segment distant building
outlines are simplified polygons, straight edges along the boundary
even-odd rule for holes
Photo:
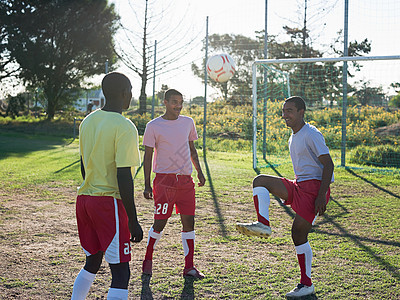
[[[89,112],[95,110],[104,106],[105,102],[105,98],[102,89],[97,89],[99,90],[92,90],[82,91],[78,98],[73,105],[76,109],[82,112]]]

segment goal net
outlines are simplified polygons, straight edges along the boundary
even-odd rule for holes
[[[289,156],[287,143],[291,133],[281,118],[282,101],[291,96],[302,96],[307,106],[305,121],[317,127],[323,134],[335,163],[343,166],[400,168],[400,133],[396,130],[400,121],[400,113],[398,109],[400,105],[400,56],[393,56],[318,58],[280,59],[257,60],[253,65],[253,168],[258,169],[272,165],[277,161]]]

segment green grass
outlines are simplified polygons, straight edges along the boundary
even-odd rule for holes
[[[258,174],[252,169],[251,152],[218,152],[207,149],[206,158],[200,149],[202,167],[207,179],[206,187],[197,189],[196,243],[195,263],[207,276],[204,281],[192,282],[182,280],[183,254],[179,235],[180,224],[177,216],[173,216],[167,226],[166,234],[157,246],[153,276],[147,290],[156,299],[283,299],[286,292],[295,286],[299,278],[298,266],[290,235],[293,213],[288,207],[282,207],[276,199],[272,200],[270,211],[273,234],[270,239],[249,238],[236,233],[234,226],[237,221],[254,221],[255,217],[251,196],[251,181]],[[74,192],[80,183],[78,142],[56,137],[35,136],[12,132],[0,132],[0,252],[3,258],[0,274],[0,295],[19,295],[27,299],[65,299],[69,298],[75,276],[83,265],[84,257],[80,249],[75,224],[73,220]],[[371,169],[357,169],[357,164],[351,169],[336,167],[335,182],[332,186],[332,196],[326,215],[319,218],[309,237],[314,254],[312,275],[318,299],[400,299],[400,174],[396,170],[389,172],[375,172]],[[132,274],[130,285],[130,297],[137,300],[146,288],[140,280],[140,264],[147,243],[143,241],[133,249]],[[140,219],[146,233],[152,221],[152,204],[142,198],[143,172],[140,171],[135,181],[136,197]],[[288,158],[270,156],[260,172],[293,178],[293,170]],[[98,274],[88,299],[105,298],[110,279],[108,268],[105,264]],[[69,215],[57,215],[57,209],[66,208]],[[22,225],[35,215],[39,215],[34,223]],[[340,153],[333,152],[335,163],[339,163]],[[38,227],[37,232],[31,232],[30,225]],[[18,201],[25,201],[23,207],[19,207]],[[59,237],[60,243],[51,242]],[[51,219],[54,225],[48,228]],[[48,217],[40,217],[48,212]]]
[[[53,137],[48,137],[14,133],[0,133],[1,138],[0,143],[0,154],[1,164],[0,175],[5,185],[16,188],[28,188],[33,185],[53,182],[69,184],[73,182],[77,183],[80,179],[76,172],[76,166],[79,165],[79,152],[77,152],[78,141],[76,140]]]

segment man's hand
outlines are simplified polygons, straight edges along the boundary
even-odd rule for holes
[[[204,174],[202,172],[198,172],[198,179],[199,181],[198,186],[200,187],[205,185],[206,180]]]
[[[144,197],[147,199],[153,199],[153,196],[152,189],[149,185],[148,187],[145,187],[145,189],[143,193]]]
[[[326,195],[318,195],[315,201],[315,215],[319,214],[321,216],[325,213],[326,209]]]
[[[315,201],[315,215],[320,214],[318,215],[322,215],[325,213],[326,209],[327,201],[326,196],[332,178],[334,167],[334,165],[330,155],[329,154],[325,154],[318,157],[319,162],[320,161],[323,166],[323,168],[321,184],[318,194]]]
[[[141,241],[143,238],[143,231],[139,223],[137,222],[134,223],[136,224],[132,224],[130,221],[129,223],[129,229],[131,233],[131,242],[137,243]]]

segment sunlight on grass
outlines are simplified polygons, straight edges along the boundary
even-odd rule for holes
[[[273,235],[268,239],[240,235],[234,228],[237,221],[256,220],[253,201],[251,183],[257,173],[252,167],[250,151],[237,151],[234,139],[223,151],[204,151],[199,150],[201,164],[207,179],[206,186],[196,189],[197,202],[195,259],[199,269],[207,275],[206,279],[185,287],[182,271],[184,260],[179,234],[168,230],[168,237],[161,241],[157,254],[157,264],[150,286],[155,298],[178,299],[182,297],[185,288],[191,289],[196,299],[283,299],[285,293],[292,289],[299,280],[299,270],[290,231],[293,218],[290,208],[282,207],[277,200],[272,199],[270,213]],[[316,286],[318,299],[400,299],[400,205],[400,172],[394,168],[383,171],[352,164],[350,168],[336,167],[330,202],[325,215],[319,217],[309,236],[313,251],[313,280]],[[35,275],[36,279],[0,277],[0,288],[21,292],[28,298],[40,294],[37,288],[40,280],[45,280],[54,298],[68,299],[73,282],[73,277],[85,262],[78,242],[63,245],[62,254],[49,248],[50,254],[42,255],[36,249],[61,234],[60,228],[45,228],[47,220],[43,220],[44,229],[37,230],[32,234],[21,220],[27,214],[41,213],[52,208],[59,209],[64,205],[69,210],[74,211],[74,202],[70,199],[64,201],[60,186],[73,195],[81,181],[78,142],[70,143],[61,138],[29,137],[23,134],[1,134],[0,180],[1,184],[0,207],[1,242],[4,247],[12,247],[12,253],[8,253],[5,259],[10,268],[23,268],[21,261],[32,251],[35,255],[26,259],[28,268],[35,264],[47,269],[43,276]],[[294,177],[292,165],[285,149],[284,154],[269,153],[265,165],[259,172],[277,176]],[[141,260],[145,250],[145,240],[133,249],[132,272],[130,291],[133,298],[140,298],[142,285],[140,277]],[[143,187],[143,170],[139,171],[135,184],[140,219],[148,224],[152,222],[151,205],[144,201],[141,194]],[[93,288],[92,297],[102,298],[107,291],[110,277],[107,267],[102,268]],[[27,210],[18,202],[27,194],[36,196],[28,200],[41,205]],[[334,148],[331,153],[336,165],[340,162],[340,150]],[[71,228],[76,229],[74,221],[55,215],[53,219],[71,222]],[[171,226],[180,227],[179,220],[177,216],[171,220]],[[145,210],[142,206],[149,206],[151,210]],[[62,281],[69,276],[68,281]]]

